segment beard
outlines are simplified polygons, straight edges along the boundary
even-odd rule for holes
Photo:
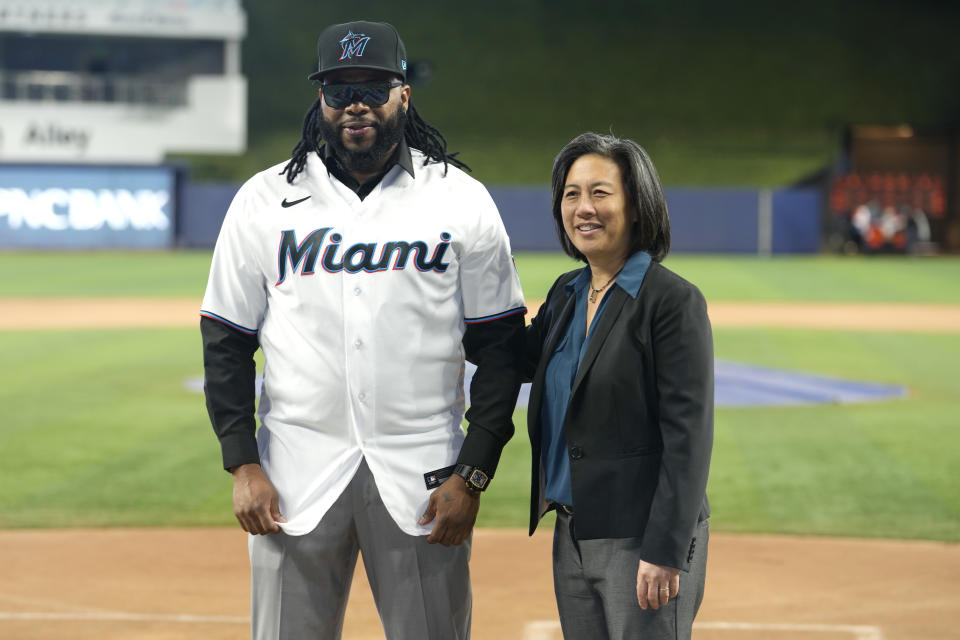
[[[341,127],[329,121],[320,113],[319,123],[322,139],[331,146],[337,159],[344,168],[351,172],[366,173],[376,172],[387,159],[387,155],[403,136],[406,123],[406,111],[398,105],[394,114],[381,123],[369,122],[376,132],[373,141],[367,149],[348,149],[343,141]]]

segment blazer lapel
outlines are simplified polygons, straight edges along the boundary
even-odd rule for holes
[[[592,336],[577,371],[571,391],[571,400],[574,396],[580,384],[599,352],[602,346],[619,316],[625,303],[630,296],[621,287],[615,287],[610,294],[610,298],[600,318],[592,329]]]
[[[544,348],[541,355],[541,363],[549,361],[549,357],[553,352],[560,339],[567,328],[575,309],[576,299],[576,294],[570,294],[567,298],[560,312],[556,321],[552,325],[544,343]]]
[[[531,395],[529,405],[530,415],[536,416],[536,424],[539,424],[539,415],[542,398],[543,379],[545,375],[546,368],[557,344],[566,330],[574,311],[576,299],[576,295],[572,294],[567,297],[561,310],[556,319],[551,325],[540,354],[540,358],[537,369],[534,375],[534,383],[531,388],[536,392]]]

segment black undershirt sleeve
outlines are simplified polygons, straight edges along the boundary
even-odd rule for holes
[[[201,317],[201,329],[205,378],[204,387],[207,410],[214,430],[220,442],[224,469],[229,469],[243,464],[260,462],[255,436],[256,425],[255,412],[255,383],[256,371],[253,356],[259,346],[258,336],[249,335],[206,317]]]
[[[466,359],[477,366],[470,388],[471,405],[465,416],[469,424],[466,438],[456,462],[479,468],[492,478],[496,469],[503,448],[514,432],[512,417],[521,384],[519,366],[524,343],[524,315],[519,313],[492,321],[467,325],[463,340]]]

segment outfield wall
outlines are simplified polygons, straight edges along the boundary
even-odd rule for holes
[[[103,248],[163,249],[177,243],[177,228],[175,222],[177,173],[173,168],[161,166],[109,166],[0,164],[0,248],[96,249]]]
[[[820,238],[822,197],[818,189],[773,190],[704,188],[668,188],[666,193],[672,228],[672,250],[683,252],[738,253],[814,253],[820,250]],[[491,186],[489,190],[500,211],[515,251],[559,251],[560,247],[552,220],[549,189],[545,187],[521,187]],[[180,245],[188,247],[208,247],[214,244],[223,214],[236,190],[236,185],[190,185],[182,190],[180,200],[182,211],[178,235]]]
[[[169,247],[208,248],[214,245],[225,212],[239,184],[192,184],[183,179],[183,173],[172,167],[56,167],[0,165],[0,249],[9,248],[164,248]],[[767,254],[774,253],[812,253],[820,251],[822,196],[818,189],[761,190],[741,188],[667,188],[665,192],[671,218],[673,251],[687,252]],[[551,216],[549,187],[492,186],[488,189],[499,208],[515,251],[557,251],[560,247]]]
[[[722,188],[666,188],[665,193],[671,218],[672,250],[684,252],[737,253],[814,253],[820,250],[820,222],[822,197],[818,189],[765,190]],[[551,214],[549,189],[536,187],[491,187],[490,191],[500,210],[514,250],[560,250]]]

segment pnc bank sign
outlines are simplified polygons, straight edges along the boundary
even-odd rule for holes
[[[163,248],[172,245],[174,234],[174,199],[175,177],[172,169],[164,167],[92,167],[0,166],[0,247],[40,247],[85,248],[126,247]]]
[[[167,229],[172,222],[164,210],[170,199],[170,194],[162,190],[139,190],[135,192],[125,189],[110,190],[72,189],[67,190],[58,188],[28,191],[16,188],[8,189],[0,188],[0,226],[5,222],[8,228],[14,230],[24,228],[57,231],[82,231],[106,229],[115,230],[136,229],[140,230]]]

